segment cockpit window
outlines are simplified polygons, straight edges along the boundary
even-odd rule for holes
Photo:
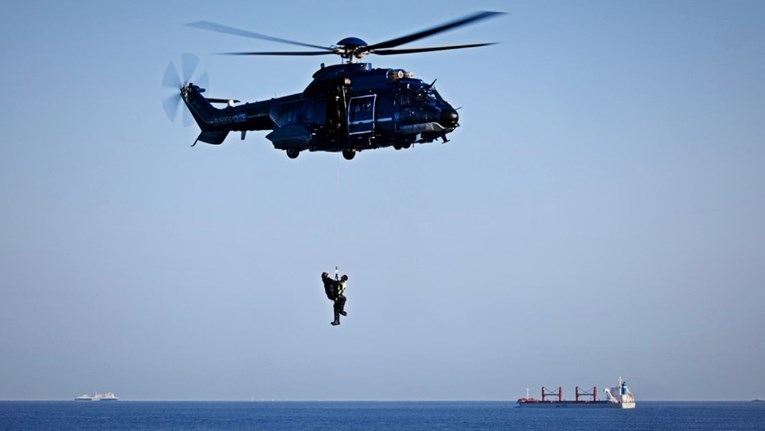
[[[442,101],[442,99],[436,90],[432,88],[426,88],[428,89],[419,90],[414,92],[414,100],[417,102],[432,102],[436,103]]]

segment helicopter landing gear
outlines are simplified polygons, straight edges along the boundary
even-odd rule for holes
[[[300,152],[300,150],[299,149],[291,148],[286,150],[287,155],[290,159],[294,159],[298,157]]]
[[[356,152],[353,150],[344,150],[342,151],[343,157],[347,160],[352,160],[355,156]]]

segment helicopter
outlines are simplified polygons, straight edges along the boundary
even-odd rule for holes
[[[240,132],[243,141],[247,131],[271,131],[266,136],[276,149],[285,151],[289,158],[296,159],[302,151],[341,152],[346,161],[353,159],[357,152],[393,146],[396,150],[409,148],[416,143],[428,143],[441,139],[445,144],[448,135],[460,125],[458,112],[434,89],[435,80],[429,84],[414,77],[413,73],[402,69],[376,68],[360,60],[368,54],[385,55],[406,54],[490,46],[497,42],[396,49],[401,45],[503,14],[499,12],[482,11],[408,35],[373,44],[356,37],[347,37],[328,47],[269,36],[208,21],[193,22],[186,26],[209,31],[311,48],[307,51],[264,51],[223,53],[238,56],[304,56],[337,55],[341,57],[340,64],[325,66],[323,62],[303,92],[268,100],[245,103],[232,99],[208,98],[204,96],[205,88],[190,81],[190,69],[197,60],[184,60],[182,80],[172,63],[167,68],[162,84],[176,91],[164,104],[169,117],[175,116],[182,99],[201,131],[192,146],[199,142],[217,145],[222,144],[230,132]],[[226,104],[221,109],[213,104]]]

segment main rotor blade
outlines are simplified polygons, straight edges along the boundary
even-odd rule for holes
[[[428,47],[407,49],[389,49],[377,50],[370,52],[370,54],[387,55],[407,54],[414,53],[449,50],[487,46],[496,44],[496,41],[491,43],[484,43],[472,44],[456,45],[432,47]]]
[[[335,54],[335,51],[265,51],[263,52],[238,52],[220,53],[223,55],[248,56],[264,55],[273,56],[311,56],[326,55]]]
[[[447,31],[459,27],[496,16],[505,14],[502,12],[483,11],[428,29],[405,36],[360,48],[360,51],[367,52],[373,51],[379,49],[393,48],[413,41],[428,37],[438,33]]]
[[[207,21],[199,21],[197,22],[189,23],[187,26],[205,30],[218,32],[233,35],[246,37],[250,38],[270,41],[283,43],[312,48],[320,49],[331,52],[332,48],[310,44],[274,37],[253,32]]]

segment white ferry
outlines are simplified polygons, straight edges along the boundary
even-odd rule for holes
[[[112,392],[108,392],[104,394],[100,394],[96,393],[94,397],[93,396],[94,401],[116,401],[120,399]]]
[[[79,396],[75,397],[75,401],[116,401],[120,399],[112,392],[108,392],[104,394],[96,393],[93,397],[88,394],[83,394]]]

